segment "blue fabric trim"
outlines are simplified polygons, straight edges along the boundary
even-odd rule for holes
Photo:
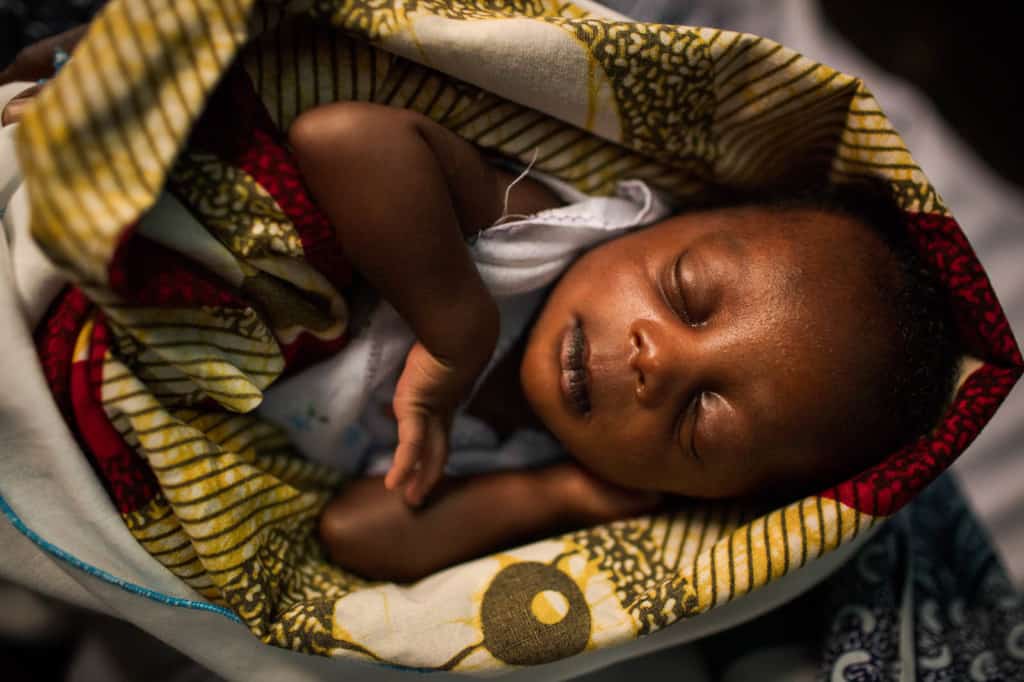
[[[179,598],[160,593],[124,580],[81,560],[42,538],[28,527],[24,523],[0,494],[0,509],[16,529],[41,548],[54,556],[91,575],[133,593],[163,604],[217,613],[241,624],[241,619],[227,608],[204,602]]]
[[[242,623],[241,619],[229,609],[208,603],[174,597],[157,592],[126,581],[83,561],[43,539],[26,525],[0,495],[0,509],[16,529],[41,548],[77,568],[87,573],[135,594],[163,604],[218,613],[238,623]],[[407,672],[426,674],[441,672],[435,669],[410,667],[375,661],[375,665]]]

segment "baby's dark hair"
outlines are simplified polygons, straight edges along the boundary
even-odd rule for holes
[[[889,339],[891,356],[878,364],[873,388],[855,409],[859,414],[851,415],[861,436],[874,429],[868,448],[862,450],[852,442],[850,464],[859,469],[876,462],[887,454],[924,435],[936,425],[952,395],[958,373],[960,354],[957,330],[947,293],[934,272],[924,261],[906,229],[906,218],[884,185],[872,181],[827,186],[803,193],[791,193],[774,197],[767,205],[777,209],[813,209],[851,218],[867,228],[884,243],[893,259],[898,276],[892,278],[892,268],[877,267],[872,275],[875,302],[883,307],[892,325]]]
[[[872,264],[865,255],[878,314],[884,316],[889,357],[878,359],[863,395],[851,396],[849,424],[857,426],[837,436],[836,443],[848,456],[836,459],[841,461],[825,484],[837,483],[836,477],[847,477],[930,431],[938,422],[953,393],[958,374],[960,354],[957,331],[948,296],[933,270],[925,263],[906,230],[906,219],[885,185],[873,181],[824,186],[811,189],[750,193],[715,203],[721,206],[757,206],[779,211],[815,210],[850,218],[879,238],[893,258],[891,263]]]

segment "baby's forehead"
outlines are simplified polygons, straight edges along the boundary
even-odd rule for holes
[[[817,209],[783,209],[752,206],[729,212],[718,229],[708,231],[700,243],[693,244],[710,260],[722,259],[721,272],[732,272],[722,285],[733,288],[737,304],[748,301],[758,319],[767,319],[779,345],[801,354],[808,365],[835,363],[826,349],[846,355],[857,355],[861,346],[873,346],[865,337],[885,334],[889,320],[879,313],[878,296],[900,277],[892,253],[872,228],[849,216]],[[767,305],[767,311],[757,309]]]
[[[644,241],[644,251],[659,254],[665,262],[678,263],[683,283],[693,284],[698,294],[706,294],[709,287],[733,303],[748,306],[770,306],[787,312],[783,317],[791,318],[794,311],[800,312],[812,322],[823,317],[860,313],[872,304],[878,294],[899,276],[892,254],[875,230],[856,219],[840,213],[815,208],[744,205],[697,211],[677,216],[665,222],[659,238]]]
[[[818,245],[845,248],[875,237],[873,229],[856,218],[839,212],[814,207],[755,205],[722,208],[709,212],[709,216],[716,217],[717,236],[726,239],[734,238],[742,241],[777,240],[798,245]]]
[[[798,247],[806,248],[820,248],[826,252],[839,251],[860,246],[871,238],[871,228],[844,214],[811,207],[787,207],[753,204],[704,209],[678,215],[660,224],[674,228],[676,238],[683,242],[704,245],[720,245],[738,251],[750,244],[779,249]]]
[[[707,245],[725,247],[734,254],[751,256],[752,261],[763,260],[767,265],[785,269],[795,276],[791,282],[796,285],[802,279],[811,279],[815,289],[830,284],[846,284],[861,288],[887,274],[896,275],[887,267],[893,263],[893,254],[873,228],[857,219],[840,213],[814,208],[785,208],[751,206],[724,212],[717,229],[707,232]]]

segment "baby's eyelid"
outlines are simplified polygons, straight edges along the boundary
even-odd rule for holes
[[[684,450],[688,450],[688,453],[699,461],[702,459],[696,447],[696,434],[698,422],[702,410],[703,402],[707,392],[700,389],[694,393],[692,398],[682,412],[681,418],[679,422],[678,432],[680,444],[684,443],[682,432],[687,422],[690,421],[690,433],[689,442],[684,446]],[[692,414],[692,418],[687,419]]]
[[[693,327],[703,327],[707,322],[706,318],[698,320],[692,313],[692,310],[687,299],[687,291],[689,287],[684,285],[684,278],[682,277],[680,269],[681,263],[687,252],[683,251],[673,263],[670,276],[671,280],[672,288],[678,300],[678,306],[674,306],[687,325]]]
[[[696,326],[687,306],[685,292],[680,274],[680,262],[687,252],[683,251],[673,262],[670,272],[671,287],[678,301],[678,305],[673,306],[685,323],[691,326]]]

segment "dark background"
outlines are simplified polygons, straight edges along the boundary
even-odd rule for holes
[[[1024,188],[1024,145],[1011,128],[1020,117],[1024,103],[1024,35],[1016,18],[1015,3],[936,2],[932,0],[818,0],[829,21],[871,59],[893,73],[908,79],[928,94],[944,117],[1000,175]],[[104,2],[100,0],[0,0],[0,65],[7,65],[22,46],[87,21]]]
[[[944,2],[917,0],[859,0],[818,0],[827,19],[868,57],[889,71],[915,84],[931,98],[942,115],[995,170],[1020,187],[1024,187],[1024,145],[1021,141],[1021,131],[1013,129],[1016,122],[1021,121],[1024,104],[1024,38],[1015,3]]]
[[[103,0],[0,0],[0,66],[4,66],[12,61],[18,50],[27,45],[42,38],[61,32],[88,21],[99,7],[104,4]]]

